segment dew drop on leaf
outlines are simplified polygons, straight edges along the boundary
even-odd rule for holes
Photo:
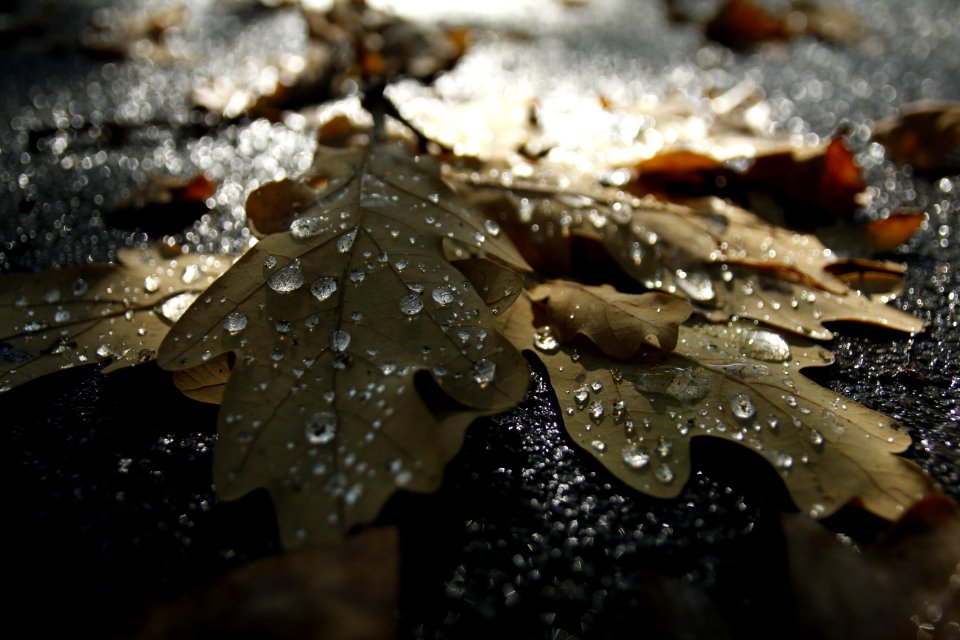
[[[290,232],[293,237],[299,239],[306,239],[320,234],[325,230],[322,219],[315,217],[306,217],[302,218],[298,218],[291,222],[290,227]]]
[[[337,282],[335,278],[327,276],[324,276],[313,282],[310,288],[312,295],[319,301],[324,301],[326,300],[337,291]]]
[[[667,465],[661,465],[656,470],[654,474],[657,480],[664,484],[669,484],[675,479],[675,475],[672,469]]]
[[[699,302],[708,302],[715,298],[715,293],[712,281],[706,274],[693,272],[692,273],[677,269],[676,274],[677,278],[676,283],[677,287],[683,291],[690,299]]]
[[[555,336],[552,327],[548,326],[544,326],[534,332],[534,345],[539,351],[550,354],[556,352],[560,346],[559,342]]]
[[[661,437],[658,443],[656,448],[658,456],[662,459],[666,459],[670,457],[672,453],[673,446],[671,442],[662,437]]]
[[[423,303],[419,296],[415,292],[402,297],[400,301],[400,308],[403,313],[408,316],[416,316],[423,308]]]
[[[348,348],[351,340],[351,336],[348,332],[341,330],[335,330],[331,332],[330,339],[330,346],[333,351],[338,352],[343,352]]]
[[[604,415],[605,411],[602,402],[598,400],[592,403],[589,410],[589,414],[591,418],[594,422],[599,423],[602,419]]]
[[[82,278],[77,278],[73,283],[72,288],[72,292],[75,297],[83,296],[89,289],[89,284]]]
[[[733,396],[730,401],[730,405],[731,411],[736,418],[740,420],[749,420],[754,417],[756,410],[753,400],[746,394],[741,393]]]
[[[145,277],[143,287],[145,292],[152,293],[158,291],[160,284],[160,278],[156,275],[150,275]]]
[[[328,411],[321,411],[313,414],[309,419],[305,427],[305,433],[307,440],[310,444],[328,444],[335,438],[336,434],[337,418],[336,414]]]
[[[496,371],[496,363],[483,357],[472,365],[472,376],[474,381],[479,385],[481,389],[486,388],[494,380]]]
[[[71,315],[69,311],[61,309],[55,312],[54,317],[54,322],[59,323],[63,323],[69,321]]]
[[[808,437],[810,442],[814,447],[818,448],[823,446],[824,442],[824,438],[822,434],[816,430],[810,430]]]
[[[455,292],[454,287],[448,284],[444,284],[433,289],[432,296],[434,301],[441,306],[446,306],[455,301]]]
[[[749,357],[770,362],[781,362],[791,358],[790,346],[783,337],[776,333],[765,330],[752,330],[743,332],[741,339],[741,346],[745,354]]]
[[[268,285],[270,289],[278,293],[289,293],[298,289],[303,285],[304,279],[299,260],[296,260],[272,274],[268,280]]]
[[[495,238],[498,237],[501,232],[501,229],[498,223],[492,220],[488,219],[484,223],[484,229],[490,236]]]
[[[336,242],[337,251],[342,254],[349,252],[353,246],[357,233],[357,229],[355,228],[339,236]]]
[[[264,267],[268,269],[272,269],[276,266],[277,262],[276,256],[272,255],[267,255],[264,260]]]
[[[605,452],[606,448],[606,443],[601,440],[594,440],[591,444],[592,447],[599,452]]]
[[[624,463],[629,467],[636,470],[644,469],[649,464],[651,457],[648,451],[642,448],[630,447],[625,447],[622,452]]]
[[[574,399],[579,407],[582,408],[587,401],[589,397],[589,391],[585,386],[581,386],[574,391],[573,394]]]
[[[248,321],[247,317],[243,314],[239,312],[232,312],[224,318],[222,325],[225,330],[232,335],[234,335],[246,329]]]

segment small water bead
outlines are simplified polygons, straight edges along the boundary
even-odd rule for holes
[[[324,301],[330,298],[337,290],[337,282],[335,278],[327,276],[324,276],[313,282],[310,288],[312,295],[319,301]]]
[[[235,335],[245,330],[247,326],[248,322],[247,316],[239,312],[233,312],[224,317],[222,325],[224,330],[230,334]]]
[[[59,323],[63,323],[69,321],[71,317],[70,311],[62,309],[55,311],[54,318],[54,322]]]
[[[606,443],[600,440],[595,440],[590,444],[594,449],[601,453],[605,452],[607,447]]]
[[[625,402],[621,399],[614,402],[613,407],[613,417],[614,421],[618,423],[623,421],[626,415]]]
[[[595,393],[598,393],[602,391],[603,387],[602,381],[598,380],[593,381],[590,385],[591,390]]]
[[[277,332],[284,334],[289,333],[291,329],[291,323],[285,320],[281,320],[276,323],[275,328]]]
[[[823,446],[824,442],[824,438],[822,434],[816,430],[811,429],[808,434],[808,438],[810,442],[814,447],[819,448]]]
[[[632,447],[625,447],[622,452],[623,460],[627,466],[635,470],[639,470],[647,467],[650,462],[651,457],[648,451],[642,448]]]
[[[552,327],[547,326],[537,329],[534,333],[534,345],[538,350],[548,354],[556,352],[559,348],[560,344],[553,332]]]
[[[298,259],[273,273],[268,280],[268,285],[270,289],[278,293],[286,294],[294,291],[300,288],[304,283],[304,279],[303,274],[300,268],[300,262]]]
[[[276,266],[277,262],[276,256],[272,255],[267,255],[264,260],[264,267],[268,269],[272,269]]]
[[[672,453],[673,446],[671,442],[665,438],[661,437],[656,447],[657,454],[659,458],[664,460],[670,457]]]
[[[774,460],[774,464],[780,469],[784,471],[788,471],[793,467],[794,461],[791,455],[777,451],[773,451],[771,454]]]
[[[337,422],[337,418],[336,414],[328,411],[321,411],[313,414],[309,419],[305,426],[305,434],[308,442],[311,444],[323,445],[332,442],[336,435]]]
[[[677,277],[676,284],[691,300],[698,302],[707,302],[713,300],[716,296],[712,280],[706,274],[694,272],[687,272],[679,269],[675,272]]]
[[[314,329],[319,323],[319,318],[316,314],[312,314],[304,319],[304,326],[308,329]]]
[[[656,470],[654,474],[657,480],[664,484],[671,484],[675,478],[675,475],[671,467],[667,465],[661,465]]]
[[[756,413],[756,408],[752,399],[746,394],[741,393],[733,396],[730,401],[730,405],[731,411],[736,418],[740,420],[750,420]]]
[[[84,295],[89,289],[89,284],[82,278],[77,278],[72,285],[72,292],[73,296],[78,297]]]
[[[419,296],[415,292],[402,297],[400,301],[400,309],[402,313],[408,316],[416,316],[423,308],[423,303]]]
[[[444,284],[433,289],[432,296],[434,301],[441,306],[446,306],[454,302],[455,298],[455,290],[453,286],[448,284]]]
[[[472,376],[474,381],[483,389],[487,387],[494,380],[496,371],[496,363],[483,357],[472,365]]]
[[[330,346],[333,351],[338,352],[343,352],[348,348],[351,340],[351,336],[348,332],[341,330],[333,330],[330,335]]]
[[[350,281],[355,284],[359,284],[363,282],[365,278],[365,274],[363,270],[359,268],[357,268],[350,271],[349,276]]]
[[[342,254],[349,252],[353,246],[357,235],[357,229],[354,228],[343,234],[337,239],[336,244],[337,251]]]
[[[326,230],[323,219],[318,217],[305,217],[299,218],[292,221],[289,228],[291,236],[298,239],[304,239],[316,236],[322,233]]]

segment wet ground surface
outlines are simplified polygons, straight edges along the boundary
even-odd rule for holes
[[[697,472],[679,499],[665,502],[638,496],[610,479],[587,455],[574,449],[558,423],[557,402],[537,371],[525,404],[506,415],[475,423],[439,494],[392,500],[383,519],[400,521],[404,553],[401,628],[403,637],[484,637],[509,630],[511,637],[741,637],[758,626],[794,630],[803,613],[792,610],[778,587],[787,581],[777,513],[791,506],[771,471],[734,447],[694,447]],[[876,3],[850,2],[870,36],[860,44],[830,44],[810,39],[739,54],[707,42],[695,27],[668,25],[660,3],[596,2],[572,10],[559,3],[509,3],[481,17],[453,14],[451,21],[473,20],[492,29],[442,83],[449,92],[468,96],[527,86],[539,95],[592,92],[635,98],[680,90],[696,98],[709,87],[729,87],[749,78],[765,91],[777,129],[815,138],[849,124],[874,197],[865,217],[904,207],[923,209],[931,219],[895,257],[908,265],[906,289],[897,305],[929,322],[929,330],[913,338],[843,326],[834,344],[837,366],[816,372],[816,381],[903,422],[915,441],[907,455],[923,466],[954,499],[960,497],[958,313],[960,176],[918,176],[889,162],[868,139],[868,125],[914,99],[960,99],[960,7],[950,2]],[[171,50],[191,63],[169,67],[134,58],[105,61],[77,53],[73,25],[85,24],[92,16],[88,3],[60,2],[25,36],[10,40],[0,64],[4,85],[0,108],[0,270],[14,272],[111,260],[118,249],[147,239],[108,223],[106,213],[157,174],[189,177],[201,170],[218,185],[208,214],[176,237],[199,249],[238,252],[249,242],[241,208],[248,192],[263,182],[305,170],[314,150],[311,132],[262,120],[228,123],[190,109],[188,95],[197,78],[234,73],[245,58],[301,49],[305,38],[298,14],[241,2],[190,4],[189,26],[167,38]],[[96,627],[106,636],[127,634],[151,602],[172,598],[250,560],[279,551],[271,506],[262,494],[231,504],[218,503],[211,488],[210,469],[216,411],[182,398],[165,374],[151,365],[105,377],[89,369],[68,371],[3,394],[5,468],[8,486],[15,610],[42,630]],[[830,526],[868,539],[882,525],[862,517],[842,515]],[[533,39],[505,37],[507,30],[532,31]],[[709,12],[714,3],[690,3],[691,12]],[[29,9],[0,14],[11,25]]]

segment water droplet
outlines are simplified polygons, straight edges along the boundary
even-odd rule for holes
[[[333,351],[338,352],[343,352],[348,348],[351,340],[351,336],[348,332],[341,330],[333,330],[330,335],[330,346]]]
[[[363,270],[359,268],[357,268],[350,271],[349,276],[350,281],[355,284],[359,284],[363,282],[365,278],[365,274]]]
[[[439,194],[434,192],[427,195],[429,201],[435,204],[439,202],[440,198]]]
[[[780,469],[784,471],[791,469],[794,463],[793,457],[783,452],[773,451],[771,454],[774,460],[774,464]]]
[[[198,295],[194,293],[181,293],[163,302],[159,309],[159,313],[169,324],[176,323],[180,318],[193,303],[197,299]]]
[[[657,454],[659,458],[665,460],[671,456],[673,447],[672,442],[668,440],[661,436],[659,440],[656,448]]]
[[[598,393],[602,391],[603,387],[602,381],[598,379],[593,381],[590,385],[591,390],[595,393]]]
[[[336,437],[337,417],[335,413],[325,411],[315,413],[310,417],[305,426],[305,433],[307,440],[310,444],[317,444],[321,445],[330,443]]]
[[[768,416],[766,419],[766,423],[768,427],[771,431],[776,431],[779,425],[778,419],[774,416]]]
[[[291,323],[286,320],[281,320],[276,323],[275,328],[277,332],[284,334],[289,333],[291,329]]]
[[[423,308],[423,303],[418,294],[412,293],[402,297],[400,301],[400,308],[403,313],[408,316],[416,316]]]
[[[746,394],[741,393],[733,396],[730,401],[730,405],[731,411],[736,418],[740,420],[749,420],[754,417],[756,410],[753,400]]]
[[[580,408],[586,403],[589,398],[589,391],[585,386],[581,386],[573,392],[573,396],[575,401]]]
[[[679,269],[675,272],[677,277],[676,282],[677,287],[687,295],[691,300],[699,302],[705,302],[713,300],[716,296],[712,281],[706,274],[695,272],[686,272]]]
[[[357,233],[357,229],[354,228],[343,234],[337,239],[336,244],[337,251],[342,254],[349,252],[353,246]]]
[[[796,397],[792,395],[781,395],[782,399],[788,407],[792,408],[796,408],[798,406],[798,402]]]
[[[153,293],[159,290],[160,284],[160,278],[156,275],[150,275],[145,277],[143,286],[144,290],[148,293]]]
[[[597,423],[601,422],[605,412],[602,402],[598,400],[592,403],[589,410],[589,414],[592,420]]]
[[[276,266],[277,262],[276,256],[272,255],[267,255],[264,260],[264,267],[268,269],[272,269]]]
[[[292,236],[298,239],[303,239],[316,236],[322,233],[326,230],[322,219],[317,217],[306,217],[302,218],[298,218],[291,222],[289,229]]]
[[[312,295],[319,301],[325,301],[337,291],[337,282],[335,278],[327,276],[324,276],[313,282],[310,288]]]
[[[278,293],[289,293],[298,289],[304,284],[304,278],[300,268],[300,263],[298,259],[273,273],[268,280],[268,285],[270,289]]]
[[[247,327],[248,321],[247,316],[239,312],[232,312],[225,317],[222,324],[224,330],[233,335],[243,331]]]
[[[633,469],[638,470],[645,468],[649,463],[651,459],[649,452],[642,448],[632,447],[625,447],[622,452],[624,463],[629,467]]]
[[[599,452],[605,452],[607,447],[606,443],[600,440],[594,440],[591,444],[592,447]]]
[[[664,484],[669,484],[675,479],[675,475],[672,469],[667,465],[661,465],[656,470],[654,474],[657,480]]]
[[[743,333],[741,337],[741,346],[745,354],[749,357],[770,362],[782,362],[788,360],[791,356],[791,350],[789,345],[783,337],[776,333],[765,330],[750,330]]]
[[[474,381],[479,385],[481,389],[485,388],[494,380],[496,371],[496,363],[485,358],[483,358],[474,363],[472,370],[472,376]]]
[[[501,232],[501,229],[498,223],[490,219],[486,219],[484,223],[484,228],[487,233],[491,236],[495,238],[499,236]]]
[[[110,346],[106,344],[101,344],[96,350],[96,355],[101,358],[107,358],[113,356],[114,352]]]
[[[82,278],[77,278],[74,282],[72,286],[72,292],[75,297],[83,296],[89,289],[89,284]]]
[[[814,447],[819,448],[823,446],[824,442],[824,438],[822,434],[817,430],[811,429],[808,434],[808,438],[810,442]]]
[[[70,311],[62,309],[55,311],[54,318],[54,322],[59,323],[63,323],[69,321],[71,316]]]
[[[433,300],[438,304],[442,306],[446,306],[454,302],[455,298],[455,290],[453,286],[448,284],[444,284],[433,289],[432,296]]]
[[[545,353],[555,353],[559,347],[559,342],[554,335],[552,327],[548,326],[544,326],[534,332],[534,344],[537,349]]]

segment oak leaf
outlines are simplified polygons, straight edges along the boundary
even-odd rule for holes
[[[0,275],[0,390],[5,390],[58,370],[86,364],[107,363],[106,372],[152,360],[169,328],[179,316],[232,261],[228,256],[185,254],[166,259],[158,249],[140,250],[120,250],[118,264],[74,267],[29,274]]]
[[[428,159],[420,161],[396,146],[376,146],[366,149],[319,149],[312,168],[302,180],[262,188],[271,191],[293,189],[297,197],[274,193],[278,220],[291,220],[289,231],[268,235],[243,256],[178,322],[160,349],[160,365],[171,370],[190,369],[230,351],[238,356],[224,394],[213,472],[219,494],[228,500],[264,486],[274,498],[284,542],[289,546],[338,539],[356,524],[372,521],[388,498],[397,490],[428,491],[438,487],[444,466],[460,447],[465,427],[473,417],[511,407],[523,397],[529,376],[526,362],[496,331],[488,299],[510,300],[506,292],[479,291],[445,256],[453,249],[521,271],[529,268],[496,225],[462,203],[440,179]]]
[[[819,386],[799,374],[802,369],[832,363],[830,352],[801,338],[787,337],[742,321],[716,325],[696,323],[680,327],[676,351],[669,353],[653,349],[630,360],[613,360],[589,342],[545,343],[542,339],[567,311],[550,307],[550,298],[533,289],[530,298],[547,300],[544,308],[523,297],[500,318],[501,329],[518,347],[533,350],[545,365],[559,400],[565,427],[575,442],[599,460],[613,474],[636,490],[661,498],[676,497],[690,474],[689,440],[706,436],[732,441],[759,453],[776,469],[799,508],[815,517],[825,517],[853,500],[877,515],[890,519],[933,488],[933,483],[915,464],[891,454],[905,450],[911,439],[891,420]]]

